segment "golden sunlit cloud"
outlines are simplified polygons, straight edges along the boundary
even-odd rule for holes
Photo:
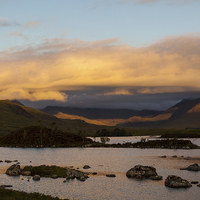
[[[102,95],[132,95],[134,94],[128,91],[129,90],[120,89],[118,90],[116,90],[112,92],[105,93]]]
[[[32,101],[54,99],[54,100],[63,101],[67,100],[67,95],[63,92],[73,87],[84,87],[88,86],[109,87],[116,87],[113,91],[105,92],[101,94],[108,95],[133,95],[127,88],[134,87],[142,87],[137,92],[142,94],[147,93],[152,94],[170,92],[184,92],[186,86],[200,90],[200,84],[199,80],[200,72],[200,42],[200,38],[197,34],[196,36],[186,36],[168,37],[154,44],[144,48],[134,48],[120,42],[118,38],[92,42],[85,42],[77,39],[71,40],[55,38],[55,39],[47,39],[41,44],[37,46],[30,46],[13,48],[0,53],[0,99],[28,99]],[[118,87],[123,87],[123,89],[115,89]],[[155,87],[152,89],[148,88]]]
[[[26,89],[16,88],[12,87],[14,88],[5,89],[1,91],[0,92],[1,99],[27,99],[31,101],[48,100],[66,101],[67,99],[67,95],[64,93],[56,91],[33,91],[31,92]]]

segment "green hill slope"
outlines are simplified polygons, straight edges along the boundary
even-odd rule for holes
[[[15,131],[21,128],[28,126],[32,126],[42,124],[46,126],[47,127],[51,127],[52,122],[55,122],[57,127],[61,130],[64,131],[69,131],[72,133],[76,133],[81,132],[85,134],[85,132],[89,135],[93,134],[98,130],[104,128],[105,128],[105,126],[101,126],[93,125],[87,123],[81,120],[75,120],[59,119],[54,116],[32,108],[17,104],[7,100],[0,100],[0,136],[6,135],[11,132]]]

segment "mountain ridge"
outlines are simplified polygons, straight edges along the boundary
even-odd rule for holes
[[[180,129],[191,128],[200,128],[200,98],[196,98],[198,99],[184,99],[170,108],[163,112],[162,114],[171,114],[168,119],[155,121],[153,122],[148,121],[133,122],[127,122],[118,124],[118,126],[133,127],[139,127],[158,128],[176,128]]]
[[[55,115],[59,113],[60,112],[65,114],[81,116],[86,118],[89,119],[127,119],[133,116],[154,116],[159,114],[163,112],[163,111],[150,110],[146,109],[142,110],[122,109],[113,109],[93,108],[87,108],[71,107],[67,107],[51,106],[47,106],[46,108],[39,110],[41,111],[50,114]]]

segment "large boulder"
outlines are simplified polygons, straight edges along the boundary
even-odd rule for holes
[[[186,168],[185,169],[185,170],[194,171],[200,171],[200,166],[196,163],[192,165],[191,165]]]
[[[6,171],[6,174],[10,176],[19,176],[21,173],[20,165],[16,164],[11,165]]]
[[[185,188],[193,186],[187,181],[188,180],[183,179],[180,177],[173,175],[169,175],[165,181],[165,186],[173,188]]]
[[[150,166],[148,166],[136,165],[136,166],[127,171],[126,176],[129,178],[133,178],[140,179],[149,178],[153,176],[158,176],[158,175],[155,168]]]

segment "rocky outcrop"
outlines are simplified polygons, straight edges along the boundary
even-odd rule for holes
[[[200,171],[200,166],[196,163],[192,165],[191,165],[186,168],[180,168],[180,170],[184,170],[195,171]]]
[[[165,181],[165,186],[173,188],[185,188],[193,186],[187,181],[188,180],[183,179],[180,177],[173,175],[169,175]]]
[[[155,168],[150,166],[148,166],[136,165],[136,166],[127,171],[126,175],[128,178],[132,178],[141,179],[148,178],[156,176],[158,176],[158,175]]]
[[[20,165],[16,164],[15,164],[11,166],[6,170],[6,174],[10,176],[19,176],[21,173]]]

